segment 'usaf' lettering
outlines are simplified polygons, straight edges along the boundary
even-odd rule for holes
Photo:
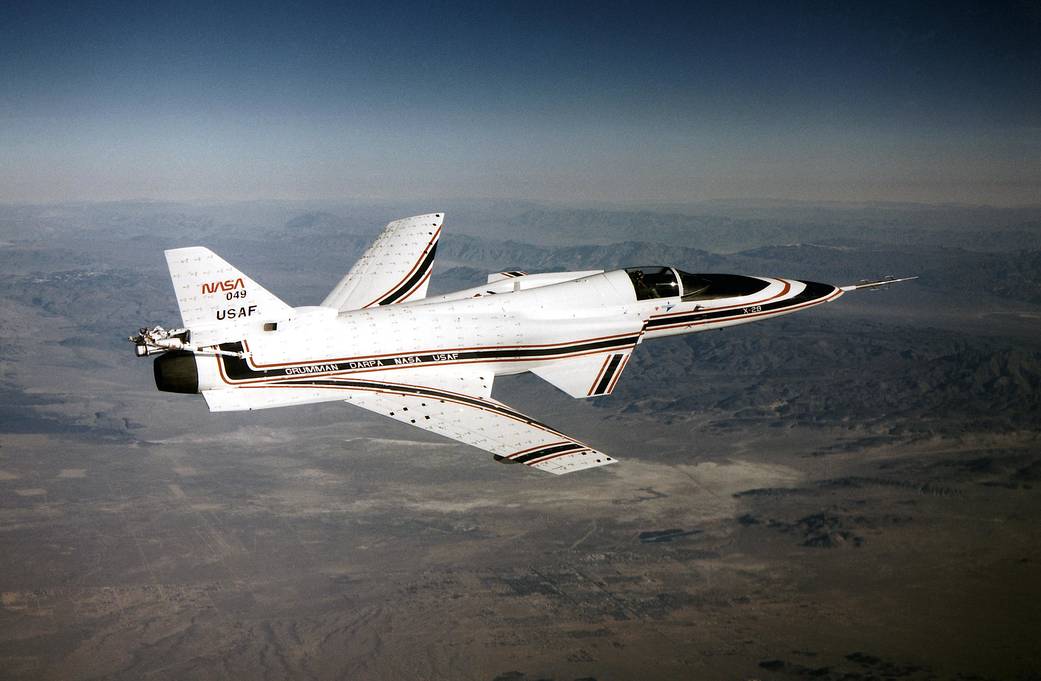
[[[202,284],[202,294],[210,294],[218,292],[229,292],[240,288],[244,288],[244,282],[241,278],[205,283]]]
[[[437,354],[433,354],[430,356],[432,360],[436,362],[456,360],[459,356],[459,353],[441,353]]]
[[[216,311],[216,319],[219,321],[227,319],[231,319],[242,318],[250,316],[256,312],[257,305],[251,305],[247,307],[231,308]]]

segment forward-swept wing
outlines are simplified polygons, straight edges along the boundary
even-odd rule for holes
[[[615,459],[490,397],[494,377],[485,369],[464,366],[451,369],[407,369],[358,375],[299,376],[232,390],[203,391],[211,411],[230,411],[271,408],[289,405],[341,400],[400,421],[490,452],[502,463],[521,463],[550,473],[559,474],[615,463]]]
[[[320,305],[346,311],[421,299],[425,297],[443,221],[443,213],[436,213],[407,218],[389,223],[374,242]]]

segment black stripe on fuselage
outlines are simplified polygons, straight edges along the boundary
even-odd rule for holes
[[[552,357],[599,350],[631,347],[639,340],[639,334],[607,339],[582,342],[562,346],[515,348],[495,348],[396,355],[376,358],[360,358],[353,360],[324,361],[318,360],[307,364],[273,369],[252,369],[245,359],[223,355],[219,357],[225,376],[230,380],[271,379],[308,374],[325,374],[344,371],[368,370],[382,368],[398,369],[413,366],[426,366],[446,362],[493,360],[526,360]],[[223,343],[220,349],[232,352],[243,352],[242,343]]]
[[[408,280],[403,284],[378,302],[378,305],[386,305],[396,302],[405,295],[422,280],[431,267],[437,250],[437,243],[435,243],[427,254],[418,268]]]
[[[689,314],[655,318],[648,321],[646,327],[646,331],[652,331],[658,328],[684,324],[700,323],[726,319],[734,317],[738,318],[747,313],[740,310],[747,310],[752,311],[756,314],[774,311],[778,311],[828,297],[837,290],[834,285],[811,282],[802,282],[807,285],[804,290],[791,298],[766,304],[761,304],[750,303],[746,308],[731,308],[723,310],[693,312]]]

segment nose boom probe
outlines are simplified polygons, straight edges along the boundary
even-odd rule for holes
[[[841,286],[840,289],[845,292],[861,289],[878,290],[887,285],[907,281],[918,279],[918,276],[910,276],[912,277],[897,278],[889,277],[879,280],[871,281],[863,280],[857,284],[851,285]]]

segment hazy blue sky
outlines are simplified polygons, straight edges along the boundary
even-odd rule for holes
[[[1011,3],[749,3],[738,9],[727,3],[371,3],[164,3],[10,2],[0,3],[0,200],[159,198],[529,197],[550,199],[687,200],[724,197],[760,197],[1024,203],[1041,201],[1041,7],[1037,0]]]

